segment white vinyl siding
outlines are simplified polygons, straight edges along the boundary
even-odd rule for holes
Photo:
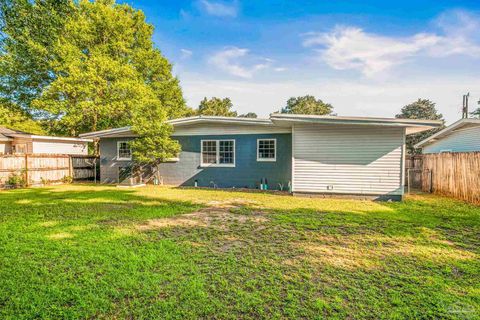
[[[296,125],[293,129],[293,174],[293,192],[306,192],[369,195],[403,195],[402,179],[404,128],[394,128],[339,125]]]
[[[449,135],[438,140],[428,145],[423,148],[423,153],[437,153],[449,151],[450,152],[465,152],[480,151],[480,126],[464,129],[457,130],[459,131],[454,131]]]
[[[278,127],[271,125],[262,125],[220,124],[209,124],[202,123],[198,124],[179,126],[175,126],[174,129],[173,136],[187,136],[210,135],[221,135],[244,134],[256,134],[279,133],[290,133],[292,129],[285,127]]]
[[[69,141],[41,140],[33,140],[32,145],[32,152],[36,154],[60,154],[83,155],[87,155],[88,153],[87,142],[82,143]]]

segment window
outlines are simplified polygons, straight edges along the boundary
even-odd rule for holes
[[[257,142],[257,161],[276,161],[276,139],[258,139]]]
[[[201,140],[201,165],[206,166],[235,167],[235,140]]]
[[[117,160],[131,160],[132,158],[131,152],[130,145],[128,141],[118,141],[117,144]]]
[[[12,148],[13,153],[21,154],[25,154],[26,152],[26,144],[15,144],[17,145],[13,145]]]

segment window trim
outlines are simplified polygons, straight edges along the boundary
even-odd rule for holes
[[[235,139],[202,139],[200,142],[201,146],[200,159],[200,167],[236,167],[236,146]],[[229,164],[221,164],[220,161],[220,141],[229,141],[233,142],[233,163]],[[204,163],[203,160],[203,154],[204,148],[203,143],[206,142],[212,142],[210,141],[215,141],[216,145],[216,163]]]
[[[131,147],[130,148],[130,157],[126,158],[124,157],[120,157],[119,152],[120,148],[120,144],[123,143],[128,143],[131,141],[127,140],[119,140],[121,141],[117,141],[117,160],[120,161],[130,161],[132,160],[132,156]]]
[[[276,162],[277,156],[277,139],[275,138],[260,138],[258,139],[257,140],[257,162]],[[274,158],[260,158],[260,154],[259,145],[260,141],[264,141],[267,140],[273,140],[274,142]]]
[[[27,154],[27,143],[17,143],[12,145],[12,153],[15,154]],[[19,152],[18,149],[19,146],[21,146],[23,150],[23,152]]]

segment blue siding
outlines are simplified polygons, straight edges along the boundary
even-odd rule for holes
[[[465,129],[452,132],[451,134],[423,147],[423,153],[439,153],[443,151],[460,152],[465,152],[480,151],[480,126],[471,128]]]
[[[133,139],[131,138],[102,138],[99,145],[100,157],[100,178],[102,183],[118,183],[118,177],[119,169],[123,167],[127,167],[131,165],[131,161],[117,160],[117,141],[128,141]]]
[[[200,187],[209,187],[215,184],[221,188],[258,188],[261,179],[266,177],[270,189],[279,189],[279,182],[286,187],[291,178],[291,134],[241,134],[238,135],[181,136],[173,137],[180,142],[182,149],[178,162],[170,163],[161,163],[160,168],[160,173],[165,184],[188,186],[193,186],[196,179]],[[201,167],[201,140],[235,139],[235,167]],[[275,162],[257,162],[257,140],[261,138],[277,138],[277,154]]]

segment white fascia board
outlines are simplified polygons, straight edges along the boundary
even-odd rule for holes
[[[83,138],[67,137],[48,136],[32,135],[31,138],[35,140],[56,140],[63,141],[82,142],[91,142],[94,140],[90,139]]]

